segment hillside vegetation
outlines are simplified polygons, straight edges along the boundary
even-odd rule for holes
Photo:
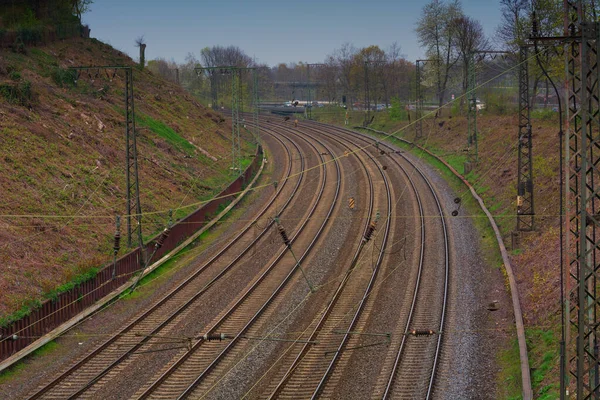
[[[76,75],[68,67],[88,65],[134,65],[135,101],[140,187],[144,237],[148,238],[164,228],[168,221],[168,210],[173,208],[176,219],[194,210],[199,202],[213,196],[235,178],[230,170],[231,156],[230,126],[223,117],[203,107],[178,86],[135,66],[134,62],[122,53],[94,39],[73,39],[54,43],[41,47],[27,47],[24,52],[0,51],[0,204],[0,317],[3,324],[18,310],[24,311],[77,279],[83,279],[112,258],[113,237],[115,230],[115,217],[126,213],[124,72],[94,70]],[[121,231],[124,238],[126,229],[123,216]],[[126,240],[122,240],[121,255],[125,252]],[[242,153],[253,152],[248,143]]]

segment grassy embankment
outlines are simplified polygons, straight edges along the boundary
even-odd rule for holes
[[[134,80],[140,186],[144,237],[149,238],[164,228],[168,220],[168,209],[174,209],[176,220],[192,211],[202,202],[212,197],[236,177],[230,169],[231,157],[230,126],[218,115],[202,106],[181,88],[147,72],[138,70],[132,60],[111,47],[93,39],[72,39],[38,47],[27,47],[25,54],[4,50],[0,54],[0,133],[3,139],[0,148],[0,188],[4,194],[0,210],[3,226],[0,238],[3,244],[0,286],[0,323],[6,324],[23,316],[45,299],[52,298],[94,275],[96,269],[112,259],[112,240],[115,216],[125,214],[125,168],[124,77],[111,71],[91,71],[78,76],[67,67],[82,65],[129,65],[134,67]],[[244,142],[244,165],[248,165],[255,150],[249,142]]]

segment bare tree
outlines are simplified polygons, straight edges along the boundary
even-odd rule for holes
[[[335,60],[336,64],[339,69],[339,79],[342,91],[342,95],[349,97],[351,103],[355,100],[357,95],[356,92],[357,88],[355,84],[353,84],[352,75],[353,59],[358,50],[350,43],[344,43],[339,50],[335,50],[332,56]]]
[[[84,13],[90,10],[90,5],[93,4],[93,0],[72,0],[72,4],[73,12],[77,17],[79,20],[80,25],[81,23],[81,18]]]
[[[476,20],[467,16],[461,16],[452,21],[452,28],[454,31],[455,46],[462,60],[463,68],[463,91],[466,92],[467,88],[467,79],[469,67],[471,62],[470,55],[473,51],[480,50],[487,50],[488,42],[485,36],[482,25]]]
[[[140,69],[143,69],[145,65],[145,53],[146,45],[144,37],[144,35],[142,35],[135,40],[136,47],[139,47],[140,51],[139,64]]]
[[[437,89],[440,109],[444,103],[444,99],[449,77],[450,70],[459,59],[459,55],[455,46],[455,29],[453,29],[452,22],[463,15],[459,0],[452,0],[447,4],[441,0],[433,0],[424,6],[422,15],[417,24],[416,31],[421,45],[425,47],[428,58],[435,60],[432,66],[436,71],[437,79]]]
[[[215,46],[211,47],[207,47],[201,50],[201,57],[203,65],[207,67],[222,66],[230,66],[247,67],[253,65],[253,60],[242,50],[236,46],[230,46],[226,47],[220,46]]]
[[[522,44],[525,39],[529,34],[530,26],[528,19],[526,18],[529,6],[529,0],[500,0],[502,15],[502,21],[496,30],[497,34],[497,40],[499,40],[501,45],[510,47],[513,51],[517,50],[519,45]]]
[[[173,61],[168,61],[163,58],[158,58],[148,62],[147,67],[152,73],[159,75],[168,80],[176,83],[176,70],[180,67]]]

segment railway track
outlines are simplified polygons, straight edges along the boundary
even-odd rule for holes
[[[390,146],[382,144],[376,150],[386,149],[390,159],[407,179],[414,193],[419,209],[420,244],[417,272],[414,280],[409,310],[402,313],[404,322],[391,333],[388,355],[380,372],[380,379],[372,394],[374,398],[429,398],[432,392],[441,344],[441,336],[416,337],[409,335],[410,330],[434,329],[437,333],[443,330],[447,297],[449,260],[447,235],[442,207],[431,184],[419,168]],[[340,286],[308,338],[309,342],[318,342],[320,345],[304,344],[299,352],[289,348],[296,356],[283,375],[277,378],[267,391],[268,398],[316,398],[320,396],[331,397],[333,389],[340,380],[341,372],[336,370],[336,365],[343,356],[364,306],[372,311],[374,305],[367,305],[379,268],[385,247],[383,244],[371,278],[349,324],[340,330],[340,321],[333,317],[329,324],[338,328],[336,332],[331,328],[325,328],[328,315],[340,315],[331,311],[341,295],[345,283]],[[434,201],[441,226],[435,227],[429,222],[430,229],[440,231],[443,238],[442,277],[438,272],[436,258],[425,254],[425,216],[423,202],[414,180],[421,178]],[[364,146],[374,149],[373,140],[360,135],[355,137]],[[348,131],[341,131],[334,128],[321,126],[320,133],[337,131],[346,135]],[[412,169],[412,174],[396,159],[399,158]],[[332,343],[338,341],[334,351],[325,351]],[[341,333],[342,340],[334,339],[332,332]],[[401,364],[405,371],[410,371],[408,375],[400,376]],[[387,242],[389,224],[384,235]],[[373,162],[375,156],[370,156]],[[329,391],[324,391],[327,386]]]
[[[381,370],[378,384],[373,393],[373,398],[424,398],[429,399],[432,395],[442,342],[441,332],[444,328],[447,305],[450,261],[447,226],[440,200],[431,183],[420,168],[403,154],[385,143],[378,143],[378,149],[386,149],[390,159],[408,179],[415,194],[420,212],[421,242],[417,276],[413,286],[409,312],[403,329],[397,330],[393,333],[388,354],[395,354],[392,364],[389,356]],[[441,248],[427,249],[428,243],[436,243],[436,240],[428,241],[426,235],[428,231],[435,231],[442,239]],[[372,145],[373,139],[364,135],[353,133],[353,137],[358,139],[365,145]],[[421,197],[428,194],[435,202],[428,209]],[[424,193],[420,194],[416,180],[421,180],[425,185]],[[421,332],[422,336],[410,335],[411,331]],[[407,167],[403,166],[398,159],[404,161]],[[433,335],[424,333],[433,330]],[[383,394],[380,386],[384,386]],[[424,215],[429,215],[426,221]],[[435,219],[430,217],[437,214]]]
[[[363,267],[357,268],[361,253],[367,241],[363,240],[356,250],[354,256],[345,273],[343,278],[312,328],[308,341],[319,343],[315,345],[306,343],[299,349],[291,349],[290,353],[296,355],[282,377],[277,380],[274,388],[268,390],[269,398],[310,398],[318,395],[328,375],[345,345],[352,329],[365,304],[361,299],[368,297],[379,271],[383,253],[381,251],[372,270]],[[391,205],[391,197],[389,183],[381,167],[372,156],[364,153],[375,168],[375,172],[380,175],[385,187],[384,201],[379,201],[378,207],[386,216]],[[375,199],[373,181],[366,162],[360,158],[367,175],[371,194],[368,214],[372,216]],[[353,317],[346,326],[340,317],[346,314],[355,304],[359,304]],[[389,218],[384,217],[385,225],[381,248],[385,248],[390,227]],[[356,147],[349,144],[342,144],[351,152],[357,151]],[[336,329],[347,333],[333,336],[331,332]]]
[[[85,357],[77,362],[53,380],[39,388],[30,398],[73,398],[81,396],[109,373],[113,373],[143,347],[155,345],[155,338],[179,323],[200,299],[218,280],[223,278],[266,234],[273,222],[269,223],[254,239],[247,239],[246,236],[252,236],[254,223],[266,215],[284,212],[298,191],[304,176],[304,158],[300,157],[300,162],[295,185],[282,204],[276,205],[277,199],[285,192],[293,172],[291,160],[298,157],[292,155],[289,145],[277,138],[287,156],[288,164],[281,184],[266,206],[259,213],[256,219],[250,223],[223,248],[199,268],[188,278],[151,307]],[[300,149],[292,143],[297,154],[301,153]],[[232,251],[238,255],[232,256],[227,253]],[[219,268],[225,263],[225,268]]]
[[[373,398],[424,398],[428,399],[432,397],[442,343],[441,333],[444,329],[448,296],[450,259],[447,227],[444,213],[439,197],[428,178],[418,166],[395,148],[379,141],[377,146],[373,146],[374,139],[362,134],[352,133],[353,137],[359,140],[365,145],[380,151],[384,149],[389,158],[408,179],[415,194],[420,212],[421,242],[417,276],[414,282],[409,312],[405,323],[401,324],[392,335],[387,358],[380,371],[378,383],[373,392]],[[425,195],[434,201],[428,205],[420,198]],[[427,232],[435,234],[433,240],[427,240]],[[423,336],[412,335],[411,331],[420,332]],[[424,190],[418,190],[417,186],[425,184]],[[349,131],[333,128],[339,132],[347,133]],[[433,334],[424,334],[431,330]]]
[[[271,123],[260,127],[273,147],[278,146],[286,156],[286,168],[282,169],[275,192],[253,220],[187,279],[91,353],[36,390],[29,398],[100,398],[110,393],[112,384],[126,385],[135,375],[137,382],[121,394],[125,398],[195,398],[214,397],[227,376],[255,350],[248,343],[248,339],[270,340],[271,327],[280,324],[274,316],[293,291],[305,290],[307,314],[290,324],[287,329],[303,334],[293,334],[292,344],[281,344],[271,356],[276,362],[257,368],[252,388],[241,389],[249,398],[328,398],[336,394],[356,365],[355,358],[363,348],[377,348],[378,377],[368,387],[373,398],[430,398],[435,389],[435,380],[444,329],[450,267],[448,237],[443,209],[434,188],[420,168],[394,148],[362,134],[318,123],[303,123],[301,132],[283,124]],[[360,219],[362,226],[354,228],[352,249],[346,249],[348,261],[336,267],[335,278],[312,295],[303,275],[311,279],[311,270],[303,271],[299,266],[309,264],[314,252],[326,239],[334,215],[341,206],[340,194],[344,180],[360,177],[366,197]],[[380,314],[391,315],[384,332],[375,332],[375,316],[383,308],[380,292],[398,289],[386,287],[390,275],[400,268],[402,275],[402,305]],[[196,311],[226,291],[232,281],[244,291],[227,293],[229,306],[220,308],[187,327]],[[149,354],[162,354],[163,365],[146,371],[141,379],[134,372],[142,367]],[[402,260],[395,256],[402,236],[418,253]],[[297,261],[277,235],[276,227],[280,224],[286,230]],[[252,251],[258,249],[263,261],[254,260],[255,268],[245,270]],[[385,338],[384,342],[366,342],[361,334],[367,331]],[[417,211],[402,225],[396,221],[402,209]],[[341,169],[343,154],[352,156],[353,169]],[[379,213],[375,234],[366,234],[377,213]],[[410,335],[412,331],[432,330],[435,334],[420,336]],[[266,219],[272,216],[261,230],[256,234],[257,221]],[[413,198],[415,205],[398,204],[400,199],[408,203]]]
[[[299,267],[312,250],[327,224],[337,202],[341,183],[339,164],[335,162],[336,175],[329,196],[331,201],[316,232],[303,249],[297,263],[294,259],[285,256],[290,253],[284,248],[255,281],[227,311],[215,321],[211,323],[211,327],[206,331],[206,335],[222,332],[233,332],[231,339],[225,342],[210,342],[199,340],[181,357],[168,366],[162,374],[151,384],[136,394],[136,398],[187,398],[200,384],[211,386],[211,381],[219,378],[226,359],[236,358],[237,345],[247,331],[262,317],[273,302],[288,285],[294,276],[298,277]],[[316,212],[327,186],[327,169],[323,168],[325,175],[312,207],[307,216],[298,229],[290,238],[291,243],[295,245],[303,230],[314,220],[310,219]],[[317,151],[322,165],[326,165],[321,151]]]

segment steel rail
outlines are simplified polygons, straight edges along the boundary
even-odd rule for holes
[[[36,399],[41,397],[98,355],[146,319],[196,279],[228,250],[246,233],[250,230],[255,222],[267,212],[269,208],[278,198],[288,180],[286,178],[272,198],[263,208],[255,219],[244,228],[222,249],[184,281],[162,298],[153,306],[85,357],[77,362],[66,371],[29,397],[29,399]],[[81,388],[67,398],[72,398],[80,395],[143,345],[156,333],[163,328],[198,298],[206,290],[202,290],[178,308],[165,320],[147,335],[141,339],[139,343],[124,353],[97,374]],[[227,271],[264,236],[272,224],[272,221],[235,259],[204,287],[209,287]],[[303,173],[298,180],[291,194],[280,210],[284,210],[289,204],[297,192],[302,181]],[[274,136],[282,145],[286,151],[288,161],[292,159],[291,152],[282,140]],[[290,161],[286,174],[288,178],[291,174],[292,164]],[[304,171],[304,159],[301,163],[301,171]],[[296,144],[292,142],[296,149],[300,151]]]
[[[378,259],[375,265],[374,270],[368,285],[353,317],[342,340],[329,365],[318,385],[315,389],[310,399],[316,399],[327,381],[343,349],[350,337],[350,332],[356,324],[364,308],[365,302],[372,290],[385,254],[385,249],[389,236],[391,221],[392,206],[390,185],[386,174],[384,174],[380,166],[376,164],[379,170],[382,175],[386,189],[388,213],[388,218],[386,218],[386,229],[384,234],[383,243],[380,250]],[[367,152],[370,159],[375,162],[372,156]]]
[[[440,313],[440,322],[438,328],[438,333],[442,332],[445,321],[446,308],[448,297],[449,267],[449,251],[447,227],[442,207],[438,197],[430,181],[416,164],[403,155],[396,152],[397,148],[383,142],[378,142],[383,146],[394,151],[394,153],[401,157],[417,171],[427,185],[435,201],[439,212],[442,225],[442,231],[444,236],[445,274],[442,305]],[[416,304],[417,291],[415,291],[409,319],[404,334],[401,346],[399,350],[384,394],[383,399],[389,398],[393,386],[393,382],[399,366],[407,335],[409,323],[412,318],[414,308]],[[442,335],[438,334],[438,339],[436,345],[434,358],[428,385],[426,399],[429,399],[432,393],[442,340]],[[359,137],[365,142],[370,143],[374,139],[366,135],[336,127],[337,130],[347,133],[352,133],[355,137]],[[397,161],[395,162],[404,170]]]
[[[361,251],[363,247],[362,243],[357,248],[346,274],[336,289],[326,308],[314,329],[308,339],[308,341],[314,341],[324,325],[338,301],[348,281],[354,265],[360,256]],[[283,389],[289,379],[300,364],[309,350],[309,344],[304,344],[302,348],[292,363],[283,377],[269,396],[269,399],[276,397]],[[372,215],[374,204],[374,192],[372,179],[364,162],[359,158],[360,162],[364,169],[369,183],[370,194],[368,215]],[[390,191],[387,180],[380,167],[370,155],[366,153],[376,166],[383,177],[386,184],[388,203],[388,212],[391,201],[390,196]],[[381,251],[380,255],[363,299],[367,296],[379,266],[383,251]],[[335,354],[339,354],[339,350],[345,344],[348,335],[346,334],[342,339],[340,346]],[[363,232],[366,232],[369,220],[367,219],[363,228]],[[387,240],[387,234],[389,230],[389,221],[386,230],[385,240]],[[348,330],[352,330],[355,320],[354,318]],[[362,305],[365,303],[361,301],[359,312],[362,311]],[[344,147],[350,149],[350,146],[343,144]],[[386,246],[383,244],[382,249]],[[340,143],[342,141],[336,140]]]
[[[337,201],[339,192],[340,180],[337,179],[336,193],[327,215],[306,251],[301,256],[298,261],[259,309],[228,343],[227,345],[202,373],[196,377],[177,398],[184,398],[189,394],[204,377],[241,337],[244,333],[262,314],[277,296],[290,280],[294,274],[299,268],[300,263],[304,260],[309,253],[328,222],[330,216]],[[249,298],[266,278],[275,268],[287,252],[287,248],[282,249],[277,257],[246,291],[207,332],[207,334],[213,333]],[[201,339],[196,341],[188,351],[177,360],[148,387],[140,394],[139,399],[143,399],[147,398],[156,390],[171,376],[176,373],[176,371],[182,364],[200,348],[205,341]],[[324,176],[317,198],[308,214],[312,215],[315,211],[319,203],[324,192],[327,174],[326,168],[323,168]],[[290,239],[291,243],[295,242],[307,225],[310,218],[306,218],[294,235]],[[319,154],[320,159],[323,161],[322,155]]]
[[[301,262],[305,257],[310,249],[314,246],[332,213],[338,197],[341,184],[341,174],[339,164],[336,160],[335,164],[338,179],[337,180],[336,191],[334,199],[323,224],[322,224],[318,233],[309,244],[308,249],[299,260]],[[234,344],[232,340],[228,345],[210,365],[196,378],[194,382],[179,398],[185,398],[193,389],[208,373],[225,354]],[[334,154],[321,141],[315,140],[332,154]],[[320,155],[321,162],[324,162],[322,155]],[[245,326],[244,330],[246,330]]]

